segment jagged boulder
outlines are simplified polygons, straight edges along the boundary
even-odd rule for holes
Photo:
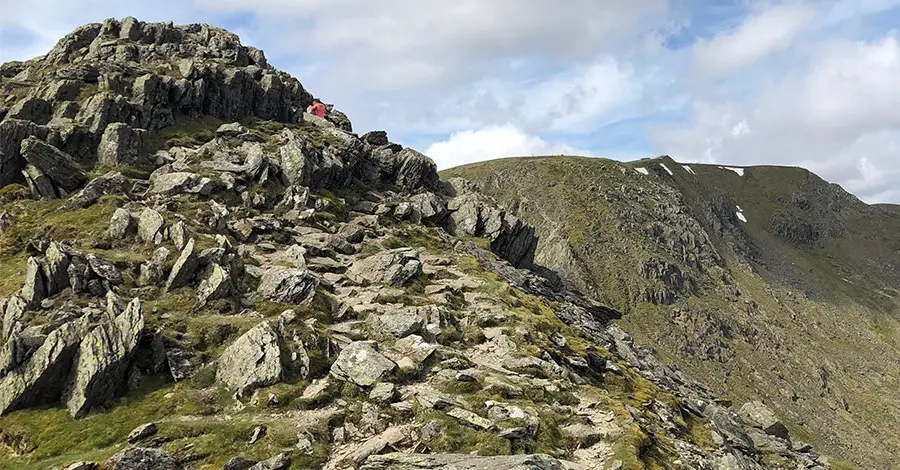
[[[35,351],[27,361],[0,379],[0,414],[34,405],[51,403],[59,399],[64,389],[69,370],[80,343],[87,330],[87,318],[83,318],[63,325],[48,335],[41,346]]]
[[[331,368],[330,374],[338,379],[352,382],[360,386],[370,387],[383,380],[396,367],[395,363],[380,353],[375,347],[374,343],[359,341],[350,344],[341,351]]]
[[[402,286],[407,284],[422,273],[422,265],[417,252],[409,248],[399,248],[393,250],[382,252],[354,262],[347,271],[347,276],[352,280],[359,283],[384,284],[391,286]]]
[[[197,289],[198,302],[202,305],[209,301],[225,298],[230,294],[231,290],[230,277],[223,267],[218,264],[212,263],[206,270],[205,275],[201,281]]]
[[[281,341],[278,331],[268,322],[263,322],[243,335],[225,350],[217,362],[216,380],[221,383],[236,391],[239,397],[248,396],[258,388],[275,384],[283,378],[284,370],[281,360]]]
[[[197,270],[199,262],[198,256],[195,250],[195,242],[192,237],[187,243],[175,263],[166,282],[165,287],[167,291],[188,285],[193,278]]]
[[[21,155],[28,163],[50,179],[57,191],[57,196],[61,196],[81,188],[87,181],[85,174],[68,154],[34,137],[29,137],[21,142]],[[50,198],[50,194],[41,193]]]
[[[144,326],[144,320],[140,300],[135,298],[129,304],[123,313],[110,322],[102,324],[89,333],[82,341],[74,360],[73,375],[68,384],[65,403],[72,417],[79,418],[83,416],[94,406],[103,404],[114,397],[123,388],[124,380]]]
[[[541,454],[501,456],[480,456],[468,454],[422,454],[391,453],[379,455],[371,455],[362,466],[360,470],[423,470],[427,469],[456,470],[562,470],[572,468],[578,468],[574,463],[560,460]]]
[[[399,186],[408,191],[415,191],[424,189],[429,190],[436,190],[439,179],[436,164],[428,157],[410,148],[407,148],[402,150],[395,155],[396,161],[396,168],[395,183]]]
[[[266,270],[262,276],[261,282],[257,290],[258,294],[264,299],[277,302],[295,305],[301,305],[310,301],[313,297],[318,286],[318,281],[308,270],[276,266]]]
[[[119,122],[108,125],[102,136],[99,147],[97,151],[99,164],[107,166],[130,165],[140,163],[141,151],[146,131],[142,129],[135,129],[124,123]]]

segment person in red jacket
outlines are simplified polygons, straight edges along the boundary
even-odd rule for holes
[[[312,105],[306,109],[308,113],[316,115],[321,118],[324,118],[326,113],[326,107],[319,99],[315,99]]]

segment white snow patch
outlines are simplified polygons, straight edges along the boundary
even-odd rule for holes
[[[686,171],[691,174],[696,175],[696,174],[693,170],[689,165],[682,165],[682,168]]]
[[[737,212],[736,215],[738,218],[740,220],[745,223],[747,222],[747,220],[742,212]]]
[[[725,167],[719,166],[718,168],[735,172],[736,173],[740,176],[744,176],[744,169],[740,168],[729,167]]]
[[[647,169],[642,167],[637,167],[639,168],[635,168],[635,171],[643,175],[649,175],[649,173]]]
[[[661,163],[660,162],[660,166],[671,176],[675,175],[673,173],[665,164]]]

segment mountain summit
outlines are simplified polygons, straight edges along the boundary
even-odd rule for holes
[[[304,112],[315,99],[297,80],[269,65],[261,51],[241,45],[236,35],[205,25],[178,26],[128,19],[81,26],[41,58],[0,65],[0,467],[88,469],[462,469],[826,469],[844,466],[803,441],[842,453],[844,441],[832,441],[815,415],[806,427],[770,388],[727,396],[718,383],[702,386],[704,367],[721,368],[720,358],[747,357],[738,342],[719,341],[723,330],[778,348],[797,348],[798,336],[774,343],[787,330],[731,319],[707,305],[691,310],[681,300],[706,293],[746,307],[746,315],[765,319],[771,303],[734,301],[743,282],[715,236],[679,202],[671,186],[624,166],[615,168],[616,182],[575,180],[571,189],[589,197],[574,220],[566,220],[569,199],[551,201],[560,212],[539,221],[529,203],[497,204],[509,194],[483,187],[484,174],[442,180],[428,156],[390,141],[383,130],[357,134],[346,116],[329,104],[324,118]],[[863,403],[848,395],[842,363],[826,362],[824,395],[853,414]],[[699,365],[671,359],[677,350],[661,348],[662,358],[637,345],[625,330],[632,327],[640,339],[651,333],[673,336],[664,346],[688,344],[685,358],[708,354]],[[889,462],[888,452],[834,454],[867,464]],[[554,172],[537,187],[542,199],[569,180]],[[672,328],[661,319],[674,305],[692,330]],[[808,243],[815,233],[788,220],[785,235]],[[596,248],[612,230],[622,258]],[[885,387],[897,376],[884,362],[875,362]],[[630,215],[618,225],[596,226],[607,214]],[[806,309],[798,311],[806,323],[833,321]],[[763,210],[749,203],[734,212],[753,219]],[[780,375],[800,395],[807,384]],[[661,249],[649,257],[634,257],[638,247]],[[760,378],[758,387],[775,386],[767,370]],[[885,403],[873,380],[871,403]],[[612,262],[622,269],[603,272],[591,268]],[[810,340],[835,332],[829,322]]]

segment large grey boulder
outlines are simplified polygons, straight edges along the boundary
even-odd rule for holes
[[[183,468],[175,459],[161,450],[149,448],[134,447],[125,449],[107,460],[106,465],[109,470],[182,470]]]
[[[264,461],[255,464],[248,470],[286,470],[290,467],[292,459],[290,452],[283,452],[272,457]]]
[[[28,308],[34,308],[38,306],[43,299],[47,297],[47,292],[41,268],[36,257],[29,257],[26,263],[25,281],[19,295],[25,302]]]
[[[66,378],[79,345],[88,328],[87,317],[63,325],[48,335],[42,344],[26,362],[0,379],[0,414],[34,405],[51,403],[59,399],[64,389]]]
[[[741,407],[738,413],[740,417],[748,423],[761,429],[767,434],[785,439],[789,439],[789,431],[785,426],[777,417],[771,409],[761,402],[757,401],[753,401],[745,404]]]
[[[331,375],[341,380],[352,382],[360,386],[369,387],[383,381],[386,376],[395,369],[396,364],[378,351],[373,342],[358,341],[350,344],[342,350],[333,364],[330,371]]]
[[[162,235],[160,232],[164,224],[164,220],[161,214],[153,208],[145,208],[138,217],[138,237],[147,243],[155,243],[157,244],[162,242]]]
[[[104,404],[113,398],[123,387],[126,374],[144,326],[144,320],[140,300],[136,298],[129,303],[124,312],[108,323],[102,324],[89,333],[82,341],[75,357],[72,376],[67,387],[65,403],[72,417],[79,418],[85,415],[92,407]]]
[[[281,342],[279,334],[269,322],[263,322],[250,330],[239,338],[227,348],[218,360],[216,375],[217,381],[236,391],[239,397],[248,396],[256,389],[275,384],[283,378],[284,370],[281,360]]]
[[[264,272],[257,293],[264,299],[276,302],[295,305],[301,305],[311,301],[318,286],[318,279],[307,270],[276,266],[268,269]]]
[[[34,137],[29,137],[22,141],[20,150],[23,158],[31,165],[50,178],[56,187],[68,193],[81,188],[87,181],[85,174],[68,154]]]
[[[407,248],[398,248],[373,255],[354,262],[347,271],[347,276],[352,280],[359,283],[382,284],[393,286],[402,286],[407,284],[422,273],[422,265],[417,251]]]
[[[102,136],[97,152],[99,164],[106,166],[129,165],[140,163],[141,151],[146,131],[142,129],[135,129],[124,123],[119,122],[108,125]]]
[[[218,264],[212,263],[205,271],[205,275],[201,281],[197,289],[198,302],[202,305],[209,301],[225,298],[230,294],[231,288],[230,277],[223,267]]]
[[[541,454],[501,456],[480,456],[469,454],[422,454],[391,453],[379,455],[371,455],[362,466],[360,470],[487,470],[562,470],[577,467],[574,463],[563,461]]]

